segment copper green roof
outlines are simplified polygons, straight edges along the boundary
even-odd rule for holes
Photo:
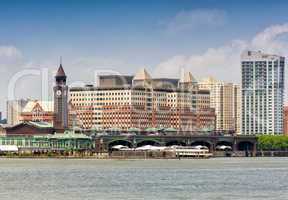
[[[39,128],[53,128],[53,125],[51,123],[45,122],[38,122],[30,121],[26,123],[34,126],[35,126]]]
[[[177,132],[177,129],[171,127],[169,128],[164,129],[164,131],[171,132]]]
[[[150,128],[146,128],[145,131],[150,132],[156,132],[160,130],[161,130],[161,129],[153,127],[148,127]]]
[[[73,132],[75,131],[66,131],[63,133],[56,133],[53,135],[48,136],[50,140],[51,139],[90,139],[92,138],[84,134],[78,133]]]
[[[106,131],[119,132],[121,131],[121,129],[116,127],[111,127],[113,128],[106,129]]]
[[[138,128],[132,127],[128,129],[128,132],[138,132],[142,131]]]

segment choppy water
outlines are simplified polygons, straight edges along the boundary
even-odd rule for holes
[[[0,199],[43,200],[41,199],[68,200],[82,199],[84,200],[97,199],[106,200],[123,199],[132,200],[145,199],[149,200],[192,199],[215,199],[219,200],[223,199],[236,200],[241,199],[245,200],[250,199],[276,199],[274,200],[288,199],[288,158],[224,158],[222,159],[196,160],[148,160],[128,161],[106,160],[63,160],[45,159],[41,160],[21,159],[0,159]]]

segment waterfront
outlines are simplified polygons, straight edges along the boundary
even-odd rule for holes
[[[198,160],[88,160],[42,159],[0,159],[0,166],[1,173],[0,178],[0,199],[7,199],[37,200],[42,199],[70,200],[83,199],[87,200],[92,199],[126,199],[130,200],[141,199],[163,200],[176,199],[251,199],[287,199],[288,193],[288,158],[216,158],[218,159]]]

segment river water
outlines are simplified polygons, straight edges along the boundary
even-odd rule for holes
[[[120,199],[131,200],[145,199],[150,200],[168,200],[177,199],[181,200],[194,199],[237,200],[276,199],[274,200],[288,199],[288,158],[216,158],[218,159],[196,160],[79,160],[34,159],[0,159],[0,199],[19,200],[38,200],[42,199],[65,200],[74,200],[79,199],[88,200],[92,199],[107,200],[118,200]]]

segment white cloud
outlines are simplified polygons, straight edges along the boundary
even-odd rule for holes
[[[19,65],[23,60],[23,56],[21,51],[15,47],[13,46],[0,46],[0,72],[2,73],[6,71],[7,71],[7,69],[13,66]]]
[[[288,56],[288,39],[284,37],[288,35],[288,24],[284,24],[280,25],[275,25],[267,27],[266,29],[257,34],[249,41],[238,40],[234,40],[222,46],[215,48],[211,48],[207,49],[204,53],[200,54],[195,54],[187,56],[183,55],[177,55],[166,60],[160,63],[155,69],[153,74],[158,77],[163,76],[176,77],[179,73],[181,68],[183,67],[192,72],[197,78],[208,76],[214,76],[219,79],[232,82],[240,83],[240,53],[246,49],[259,50],[269,53],[276,53],[284,56]]]
[[[227,19],[225,11],[216,9],[194,9],[196,10],[185,11],[181,11],[168,22],[167,27],[168,31],[172,32],[176,32],[188,30],[194,30],[200,27],[207,26],[219,26],[224,25]]]
[[[288,49],[288,42],[287,38],[281,38],[281,36],[287,36],[288,30],[288,23],[284,23],[286,24],[277,25],[273,25],[271,26],[266,28],[266,29],[259,33],[252,39],[251,44],[251,48],[256,49],[262,50],[266,52],[271,53],[283,54],[287,55]]]
[[[15,47],[13,46],[0,46],[0,56],[1,58],[5,57],[12,58],[21,58],[22,56],[22,52]]]
[[[4,112],[5,116],[6,106],[6,101],[9,94],[15,94],[14,99],[25,98],[35,98],[39,99],[43,98],[47,99],[43,94],[44,93],[49,95],[48,100],[52,98],[52,90],[54,83],[54,76],[59,64],[58,60],[53,61],[49,60],[43,61],[28,60],[19,49],[13,46],[0,46],[0,71],[1,75],[0,94],[0,111]],[[92,57],[79,57],[81,58],[64,59],[63,65],[68,77],[68,83],[73,85],[82,84],[93,83],[95,79],[95,74],[104,71],[112,70],[116,71],[119,67],[124,65],[123,61],[106,58]],[[13,90],[8,91],[9,85],[16,76],[15,88],[13,85]]]

